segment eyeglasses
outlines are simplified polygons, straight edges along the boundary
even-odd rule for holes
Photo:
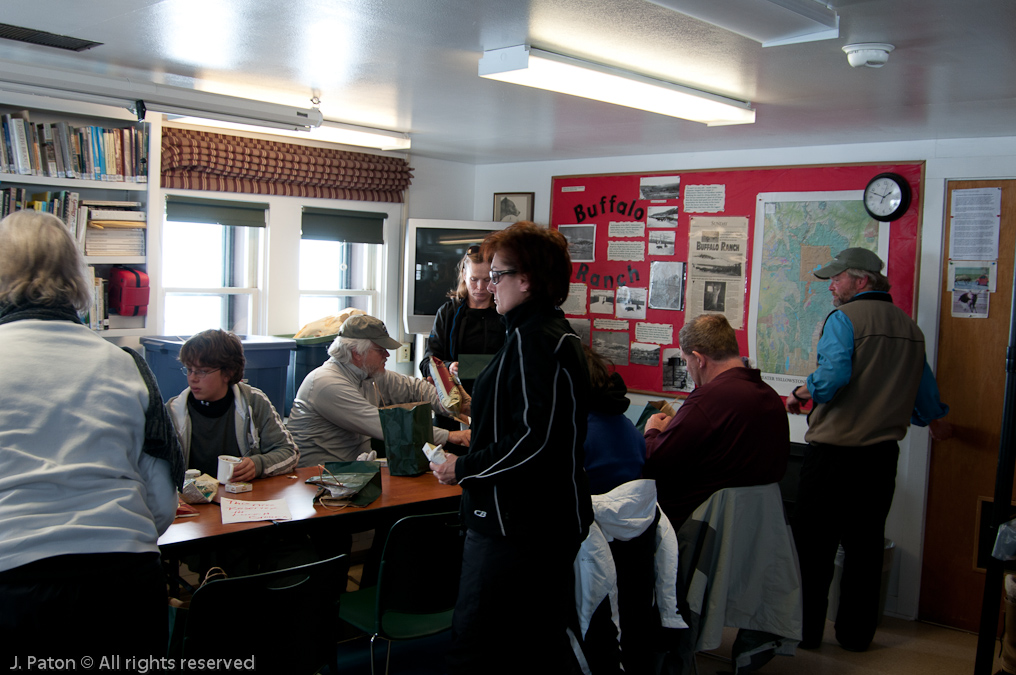
[[[495,285],[499,284],[503,276],[516,274],[519,272],[513,269],[509,270],[493,270],[493,269],[489,271],[490,282]]]
[[[389,351],[386,349],[375,346],[372,345],[369,349],[369,351],[374,351],[385,355],[389,355]]]
[[[467,255],[475,255],[480,253],[481,247],[478,245],[472,245],[467,248]]]
[[[181,367],[180,370],[185,376],[193,375],[199,379],[203,378],[214,372],[220,371],[222,368],[208,369],[191,369],[187,367]]]

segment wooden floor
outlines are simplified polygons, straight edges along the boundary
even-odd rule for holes
[[[777,656],[757,672],[764,675],[973,675],[977,638],[974,634],[920,622],[908,621],[885,616],[872,645],[867,652],[857,653],[844,650],[836,643],[831,622],[827,623],[824,642],[817,650],[798,649],[794,657]],[[699,675],[718,675],[734,671],[728,656],[737,631],[733,629],[726,629],[722,646],[713,653],[699,654],[697,658]],[[997,647],[996,643],[996,661],[993,673],[998,670]]]

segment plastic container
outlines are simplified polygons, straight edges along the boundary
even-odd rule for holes
[[[295,350],[290,353],[288,365],[284,416],[289,416],[297,392],[307,374],[323,364],[329,358],[327,350],[337,335],[332,335],[304,338],[293,338],[293,334],[275,336],[280,338],[291,339],[295,342]]]
[[[884,551],[879,600],[879,616],[878,623],[880,626],[885,609],[887,594],[894,558],[895,541],[888,539],[884,539]],[[827,616],[828,620],[835,621],[838,609],[840,590],[840,582],[842,575],[844,556],[844,550],[841,545],[836,553],[833,579],[830,588]]]
[[[243,381],[263,391],[268,397],[277,411],[283,411],[286,399],[286,379],[291,353],[296,347],[295,340],[268,336],[240,336],[246,361]],[[155,373],[164,402],[177,395],[187,387],[186,377],[180,370],[182,366],[178,358],[181,347],[189,336],[142,336],[140,340],[144,348],[146,361]]]

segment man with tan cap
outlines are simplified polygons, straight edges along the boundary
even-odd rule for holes
[[[833,261],[813,274],[820,279],[829,279],[835,310],[827,317],[817,347],[817,369],[785,399],[787,411],[797,414],[809,399],[814,402],[805,439],[809,444],[802,467],[793,530],[800,561],[803,590],[803,648],[817,648],[822,642],[828,595],[838,545],[843,545],[844,557],[835,634],[842,648],[863,652],[872,642],[878,620],[885,523],[893,498],[900,439],[904,437],[910,425],[931,426],[934,439],[949,435],[948,423],[939,421],[949,410],[939,399],[938,387],[926,361],[924,335],[908,315],[892,304],[889,281],[881,272],[885,264],[876,254],[864,248],[848,248],[839,253]]]
[[[437,390],[428,382],[385,370],[388,350],[400,348],[401,344],[389,336],[385,326],[379,319],[364,314],[347,318],[328,350],[330,358],[321,366],[308,374],[297,392],[287,426],[300,450],[300,467],[312,466],[329,461],[355,460],[358,455],[370,451],[370,438],[383,439],[378,407],[392,404],[429,401],[437,414],[452,415],[441,403]],[[470,430],[450,431],[434,427],[434,443],[469,446]]]

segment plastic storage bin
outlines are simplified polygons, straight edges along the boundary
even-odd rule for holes
[[[269,398],[276,410],[282,413],[286,400],[286,384],[290,355],[297,346],[293,339],[264,336],[240,336],[244,349],[246,363],[243,381],[263,391]],[[189,336],[144,336],[140,338],[145,351],[144,357],[156,376],[164,402],[177,395],[187,387],[186,377],[180,370],[182,366],[178,359],[181,347]]]
[[[293,338],[293,334],[275,336],[280,338],[291,339],[295,342],[295,350],[290,353],[287,375],[285,406],[285,416],[289,416],[297,392],[307,374],[321,365],[329,358],[328,349],[337,335],[332,335],[304,338]]]

